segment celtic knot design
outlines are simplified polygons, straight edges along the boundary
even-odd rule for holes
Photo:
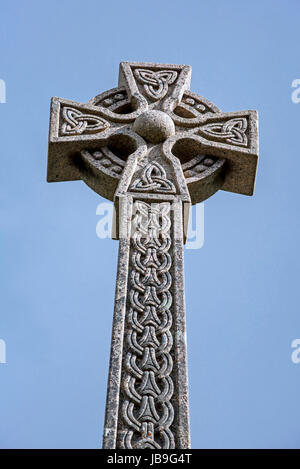
[[[63,109],[62,114],[64,121],[61,128],[61,133],[64,135],[80,135],[84,133],[96,133],[105,130],[110,127],[109,123],[103,119],[97,116],[83,113],[77,109],[65,106]]]
[[[163,70],[155,72],[151,70],[141,69],[135,69],[134,73],[137,80],[144,85],[144,89],[147,95],[151,98],[155,100],[162,99],[167,94],[168,90],[168,86],[174,83],[177,78],[177,72],[172,70]]]
[[[200,131],[205,134],[216,139],[230,143],[236,144],[238,145],[247,146],[248,142],[246,133],[247,127],[247,118],[235,118],[229,120],[225,122],[216,123],[212,123],[201,126]]]
[[[173,182],[167,179],[166,173],[163,167],[158,163],[154,161],[145,166],[141,178],[136,179],[133,183],[130,188],[131,191],[136,191],[162,193],[177,193]]]
[[[135,448],[166,449],[175,447],[174,436],[170,428],[174,418],[174,411],[171,401],[174,389],[173,381],[171,375],[173,364],[170,352],[173,346],[173,341],[170,329],[172,325],[172,315],[170,311],[172,303],[172,296],[170,292],[172,281],[170,271],[172,260],[169,251],[171,246],[170,225],[170,203],[149,204],[137,200],[134,204],[135,218],[131,244],[130,257],[131,265],[129,291],[129,304],[125,339],[126,349],[122,387],[124,397],[121,412],[124,425],[122,433],[122,447],[129,449]]]

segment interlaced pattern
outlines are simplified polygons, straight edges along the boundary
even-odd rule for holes
[[[172,296],[170,290],[172,282],[170,271],[172,260],[169,252],[171,245],[170,222],[170,203],[148,204],[137,200],[134,204],[134,211],[135,215],[131,239],[130,261],[131,265],[129,283],[129,304],[124,344],[125,350],[125,373],[122,380],[123,397],[121,399],[121,410],[124,427],[122,434],[122,448],[135,448],[166,449],[175,447],[174,436],[170,428],[174,418],[174,410],[171,403],[174,387],[171,375],[173,364],[170,352],[173,345],[170,329],[172,325],[172,316],[170,310],[172,303]]]

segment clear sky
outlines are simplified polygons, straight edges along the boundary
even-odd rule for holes
[[[0,364],[0,448],[101,448],[117,257],[117,241],[96,238],[96,206],[103,200],[82,182],[46,184],[46,175],[49,105],[52,95],[84,102],[100,92],[116,86],[119,61],[126,60],[191,64],[193,68],[191,89],[209,99],[225,111],[258,109],[260,119],[260,157],[255,196],[248,197],[220,191],[205,204],[205,242],[202,249],[185,251],[185,269],[192,446],[196,448],[300,448],[300,365],[291,361],[291,341],[300,337],[299,238],[300,104],[291,102],[292,81],[300,77],[300,4],[298,0],[253,0],[247,3],[236,0],[137,1],[55,0],[46,2],[28,0],[1,3],[0,78],[6,82],[6,103],[0,103],[1,270],[0,319],[0,338],[7,343],[7,364]]]

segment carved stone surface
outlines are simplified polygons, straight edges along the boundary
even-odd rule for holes
[[[114,155],[125,161],[129,154],[135,154],[135,160],[141,160],[147,150],[144,146],[152,140],[151,134],[157,135],[158,141],[154,138],[154,143],[163,143],[160,152],[163,159],[177,158],[183,166],[195,158],[205,156],[224,160],[223,171],[213,166],[209,173],[201,172],[196,180],[197,175],[187,177],[186,184],[193,204],[204,200],[219,189],[249,195],[253,194],[258,155],[257,118],[257,111],[246,111],[223,113],[213,104],[204,98],[189,91],[191,67],[161,64],[147,64],[122,62],[120,66],[119,87],[103,93],[91,99],[87,105],[58,98],[52,98],[48,167],[48,182],[82,179],[89,184],[89,176],[95,191],[113,201],[118,182],[115,175],[108,171],[103,175],[100,167],[84,161],[85,171],[82,175],[82,165],[81,150],[98,151],[104,148],[113,148]],[[142,117],[159,111],[165,115],[161,120],[160,125],[154,125],[151,130],[151,123]],[[122,136],[121,143],[115,145],[116,140]],[[175,135],[170,121],[175,127]],[[138,131],[139,121],[142,127]]]
[[[120,240],[111,352],[103,443],[103,448],[190,448],[189,428],[183,264],[183,247],[186,237],[189,206],[207,199],[219,189],[249,195],[253,194],[258,154],[257,117],[256,111],[222,112],[213,104],[201,96],[189,91],[191,67],[185,65],[121,62],[118,87],[97,95],[86,104],[79,103],[59,98],[52,98],[51,108],[47,178],[49,182],[81,179],[96,192],[114,202],[116,215],[113,237]]]
[[[158,110],[150,110],[152,111],[147,111],[139,116],[135,121],[133,126],[133,130],[148,141],[152,143],[157,143],[161,142],[165,140],[170,136],[175,134],[175,126],[173,121],[168,114]]]
[[[172,303],[172,277],[170,272],[172,265],[172,259],[170,252],[172,245],[170,211],[170,203],[150,204],[135,200],[133,207],[135,215],[135,225],[131,238],[130,256],[128,312],[125,323],[125,339],[123,347],[123,367],[124,371],[121,382],[122,404],[120,408],[119,431],[120,446],[124,448],[142,448],[146,447],[154,449],[175,447],[175,436],[171,428],[174,418],[174,408],[172,404],[172,400],[174,389],[172,350],[173,346],[173,337],[171,332],[173,319],[171,311]]]
[[[135,179],[130,187],[130,191],[138,191],[150,193],[166,193],[175,194],[176,192],[175,186],[171,180],[167,178],[166,173],[164,169],[160,164],[155,161],[153,161],[142,168],[141,178]]]

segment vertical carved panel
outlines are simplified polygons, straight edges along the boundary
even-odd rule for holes
[[[123,361],[119,410],[118,446],[122,448],[135,448],[166,449],[175,447],[175,438],[170,428],[174,418],[174,410],[171,400],[175,386],[172,379],[173,361],[172,357],[173,339],[171,331],[172,323],[172,277],[170,272],[172,261],[170,250],[172,244],[170,210],[170,202],[151,204],[135,200],[133,208],[134,217],[130,248],[130,261],[123,352]]]

